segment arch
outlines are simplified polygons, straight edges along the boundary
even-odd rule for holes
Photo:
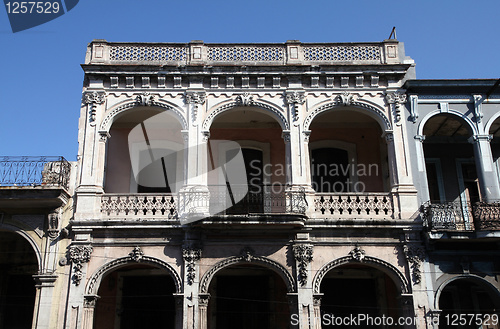
[[[176,293],[181,293],[182,289],[182,281],[177,273],[170,264],[156,258],[148,256],[143,256],[137,261],[130,256],[116,259],[110,262],[103,265],[92,275],[87,284],[86,291],[86,295],[96,295],[101,281],[104,276],[109,273],[119,268],[132,264],[145,264],[150,265],[154,267],[166,270],[172,278],[175,284],[176,289]]]
[[[203,130],[208,131],[215,118],[219,115],[234,108],[239,107],[243,107],[241,102],[233,100],[229,100],[219,104],[210,110],[208,115],[203,122],[202,127]],[[254,101],[248,108],[256,107],[270,113],[273,118],[275,118],[280,125],[283,130],[289,130],[289,125],[288,121],[284,115],[282,110],[275,105],[262,101]]]
[[[441,284],[436,291],[435,295],[434,304],[435,309],[438,310],[440,309],[439,301],[441,296],[442,291],[446,288],[446,286],[454,281],[460,280],[462,279],[469,280],[483,287],[488,287],[492,292],[493,290],[499,299],[500,297],[500,291],[492,284],[483,278],[477,275],[471,274],[461,274],[448,279]]]
[[[460,112],[455,110],[450,109],[448,112],[443,112],[439,109],[430,112],[421,120],[417,129],[417,136],[422,136],[423,134],[423,130],[427,121],[431,118],[438,115],[443,114],[450,114],[454,116],[456,116],[467,124],[470,129],[471,133],[471,137],[472,135],[476,135],[479,133],[477,129],[471,119],[465,116]]]
[[[272,270],[278,274],[284,281],[287,287],[288,292],[295,292],[295,282],[293,278],[284,266],[272,260],[265,257],[259,256],[238,256],[240,257],[233,256],[218,262],[214,265],[205,273],[203,277],[200,281],[200,293],[207,294],[211,282],[216,273],[223,269],[228,267],[234,265],[241,263],[249,263],[262,266]]]
[[[37,260],[38,272],[41,273],[43,272],[42,265],[42,256],[41,251],[35,240],[27,232],[20,228],[16,226],[11,225],[2,223],[0,223],[0,230],[5,230],[19,235],[27,241],[31,246]]]
[[[409,294],[410,292],[408,282],[403,274],[395,267],[391,264],[383,260],[370,256],[366,256],[360,261],[355,260],[350,256],[346,256],[336,259],[326,264],[318,271],[313,280],[313,293],[318,294],[320,293],[321,282],[327,273],[334,268],[344,265],[351,264],[361,264],[376,268],[387,274],[394,282],[399,289],[401,294]]]
[[[130,99],[116,105],[107,111],[107,113],[100,125],[99,132],[109,132],[112,124],[119,115],[127,111],[140,106],[135,99]],[[187,129],[188,125],[186,119],[184,118],[183,111],[176,106],[165,101],[161,100],[154,100],[149,107],[155,107],[167,110],[171,110],[175,115],[178,119],[183,129]]]
[[[368,115],[378,122],[382,130],[383,131],[387,131],[392,129],[392,125],[389,119],[386,115],[384,110],[377,105],[373,104],[370,102],[362,100],[353,101],[349,106],[354,108],[354,111]],[[337,110],[347,108],[342,104],[340,104],[336,101],[331,101],[316,108],[311,111],[304,121],[304,131],[310,130],[310,126],[315,117],[320,114],[326,111],[331,110]]]
[[[500,119],[500,112],[497,112],[486,122],[484,130],[484,134],[490,135],[489,134],[489,132],[491,128],[491,126],[499,117]]]

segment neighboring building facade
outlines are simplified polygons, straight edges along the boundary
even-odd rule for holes
[[[79,128],[79,161],[71,166],[69,185],[59,186],[60,195],[43,207],[24,194],[30,193],[46,199],[47,187],[0,187],[3,218],[0,233],[19,241],[32,267],[23,269],[40,281],[33,296],[34,309],[33,328],[123,328],[152,327],[205,329],[240,328],[329,328],[351,314],[364,314],[362,321],[376,327],[434,328],[446,326],[435,319],[470,308],[453,301],[474,299],[476,313],[493,314],[499,310],[498,257],[498,159],[500,148],[486,136],[498,134],[500,102],[494,81],[415,81],[414,61],[405,55],[403,44],[393,39],[378,43],[308,44],[292,41],[281,44],[206,44],[198,40],[185,44],[113,43],[98,39],[89,44],[84,68],[85,76]],[[239,157],[222,140],[239,143],[249,189],[241,192],[224,165]],[[45,226],[26,226],[30,212],[46,216]],[[20,234],[30,241],[39,258],[32,257]],[[407,320],[403,324],[376,323],[386,318]],[[1,306],[0,322],[12,309]],[[51,162],[44,162],[57,174],[63,171]],[[460,145],[469,136],[475,144]],[[54,210],[59,215],[57,225],[53,224]]]

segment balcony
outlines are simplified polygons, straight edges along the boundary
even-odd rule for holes
[[[490,203],[480,202],[472,204],[470,202],[454,201],[437,204],[426,203],[422,206],[422,210],[426,227],[431,231],[493,231],[500,230],[500,203]]]
[[[58,157],[42,156],[38,157],[28,156],[5,156],[0,158],[0,207],[11,208],[54,208],[59,206],[66,202],[69,198],[68,190],[71,164],[62,157]]]
[[[394,218],[394,208],[392,200],[392,195],[389,193],[316,193],[314,197],[314,216],[329,219],[390,219]]]

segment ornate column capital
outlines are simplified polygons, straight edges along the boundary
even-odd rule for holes
[[[106,131],[99,131],[99,141],[105,143],[106,143],[107,139],[112,136]]]
[[[97,300],[101,297],[97,295],[84,295],[84,308],[95,308]]]
[[[403,247],[403,252],[404,250],[405,257],[409,264],[412,274],[414,284],[419,284],[421,281],[421,273],[420,266],[425,257],[425,253],[423,248],[418,246],[414,246],[405,244]]]
[[[282,138],[284,139],[285,143],[290,143],[290,131],[288,130],[283,130],[282,133]]]
[[[196,275],[196,262],[201,259],[202,250],[200,248],[190,247],[184,247],[182,250],[183,257],[185,264],[186,280],[188,285],[193,285]]]
[[[88,105],[89,105],[89,123],[91,126],[95,126],[96,122],[96,110],[97,104],[101,104],[104,103],[106,97],[106,93],[103,91],[88,91],[84,93],[83,98],[83,102]]]
[[[79,285],[83,276],[82,270],[83,264],[89,262],[91,258],[91,254],[94,248],[90,245],[71,245],[68,249],[68,258],[74,265],[74,273],[72,277],[74,283],[77,287]]]
[[[307,285],[308,271],[307,267],[309,263],[313,260],[313,245],[309,244],[298,244],[293,246],[293,251],[297,266],[297,274],[299,283],[303,286]]]
[[[400,105],[406,103],[407,97],[408,96],[404,93],[400,92],[393,92],[386,94],[386,100],[388,104],[392,104],[394,108],[394,123],[397,125],[401,125],[401,114]]]

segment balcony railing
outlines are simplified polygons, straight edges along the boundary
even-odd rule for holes
[[[290,191],[286,191],[280,188],[275,188],[271,185],[264,185],[260,186],[251,186],[247,194],[247,188],[241,189],[237,187],[228,188],[227,186],[209,186],[210,196],[210,213],[221,215],[269,214],[305,214],[307,207],[307,203],[304,190]]]
[[[103,217],[108,218],[130,218],[128,219],[151,217],[155,218],[174,219],[178,218],[177,195],[173,194],[160,193],[152,194],[134,193],[136,194],[106,194],[101,197],[101,213]]]
[[[264,65],[311,64],[402,64],[398,51],[398,42],[394,40],[388,40],[376,43],[302,43],[295,41],[285,43],[259,44],[252,43],[248,44],[206,44],[200,41],[194,41],[190,43],[128,43],[108,42],[104,40],[95,40],[90,44],[86,64],[130,64],[153,65],[197,65],[201,64],[212,65],[229,65],[260,64]]]
[[[393,218],[394,211],[393,206],[392,197],[390,193],[316,193],[314,197],[314,210],[316,216],[322,216],[328,218],[353,218],[380,219]]]
[[[424,218],[424,222],[428,229],[438,231],[442,230],[459,231],[488,230],[500,230],[500,203],[490,203],[480,202],[472,204],[465,201],[454,201],[435,204],[436,203],[427,203],[422,206],[422,210]]]
[[[41,156],[37,157],[29,156],[5,156],[0,158],[0,186],[31,186],[54,187],[61,187],[68,188],[71,164],[62,157]]]

